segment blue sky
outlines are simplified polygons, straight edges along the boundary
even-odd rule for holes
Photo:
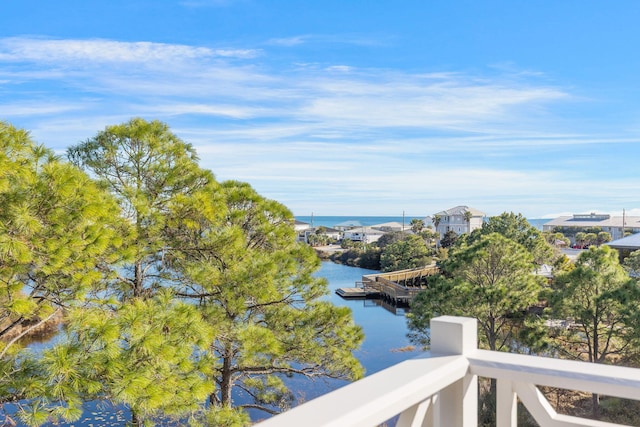
[[[492,215],[511,210],[532,218],[570,213],[607,212],[640,214],[640,53],[640,2],[635,0],[601,1],[384,1],[150,0],[72,1],[0,0],[0,119],[31,131],[33,138],[60,153],[108,126],[137,117],[163,120],[179,136],[196,147],[203,167],[211,169],[219,180],[235,179],[248,182],[264,196],[281,201],[297,215],[400,215],[425,216],[458,205],[468,205]]]

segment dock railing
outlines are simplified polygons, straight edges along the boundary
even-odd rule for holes
[[[622,367],[482,350],[477,349],[477,319],[445,316],[431,320],[431,350],[418,357],[398,364],[308,402],[260,423],[259,427],[376,427],[399,415],[396,427],[477,427],[478,377],[496,378],[497,382],[496,427],[515,427],[517,423],[517,401],[521,401],[540,426],[567,427],[610,427],[619,425],[558,414],[539,390],[537,386],[547,386],[636,400],[640,400],[640,369]]]

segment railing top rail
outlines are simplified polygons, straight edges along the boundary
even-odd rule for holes
[[[407,408],[424,400],[468,374],[468,360],[463,356],[446,356],[422,357],[405,361],[325,395],[318,397],[275,417],[261,422],[260,427],[295,427],[299,426],[312,427],[342,427],[347,426],[358,427],[373,426],[381,424]]]
[[[472,354],[468,356],[471,372],[479,376],[525,382],[544,386],[548,386],[594,393],[631,399],[640,400],[640,369],[551,358],[482,350],[478,350]]]
[[[499,413],[508,426],[515,425],[514,393],[525,393],[521,396],[524,403],[538,409],[538,415],[556,420],[549,425],[566,426],[599,426],[612,425],[597,421],[574,418],[566,421],[551,408],[535,386],[548,386],[631,399],[640,400],[640,369],[481,350],[477,349],[477,324],[475,319],[443,316],[431,320],[432,352],[398,364],[301,405],[285,413],[260,423],[261,427],[296,427],[302,425],[312,427],[369,427],[379,425],[398,414],[404,425],[421,425],[429,419],[438,426],[472,427],[477,425],[477,396],[470,393],[477,388],[477,376],[499,379],[498,388],[502,387],[502,400],[498,401]],[[424,408],[430,405],[436,405],[428,418]]]

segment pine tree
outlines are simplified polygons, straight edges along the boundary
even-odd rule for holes
[[[320,263],[312,248],[296,242],[292,214],[281,204],[261,197],[247,184],[228,180],[221,184],[219,191],[228,209],[222,223],[206,208],[205,199],[182,214],[192,218],[172,227],[182,248],[192,247],[191,251],[175,252],[171,261],[182,271],[186,281],[180,295],[196,301],[204,317],[220,330],[216,340],[211,343],[211,357],[216,360],[212,377],[218,387],[210,397],[213,413],[229,411],[233,404],[234,389],[243,390],[253,398],[253,402],[237,405],[241,408],[256,408],[273,414],[289,407],[294,399],[284,378],[293,375],[354,379],[362,376],[362,368],[352,354],[363,339],[361,329],[354,324],[349,309],[334,306],[322,298],[328,292],[325,280],[312,276]]]
[[[613,358],[623,358],[638,351],[638,334],[636,328],[638,320],[637,309],[637,301],[640,296],[640,289],[635,281],[630,278],[618,261],[618,252],[607,246],[593,247],[579,255],[574,268],[568,271],[560,272],[556,277],[551,298],[551,308],[553,315],[559,318],[572,318],[576,324],[567,329],[556,329],[554,336],[558,353],[565,357],[597,363],[607,363]],[[599,412],[599,396],[594,393],[592,403],[593,414],[597,417]]]
[[[202,389],[209,394],[212,390],[200,363],[206,345],[211,341],[211,328],[203,324],[200,313],[179,303],[171,291],[182,279],[167,262],[170,252],[178,250],[171,239],[170,224],[178,222],[172,215],[181,204],[188,203],[208,187],[217,185],[212,174],[198,166],[195,150],[172,133],[164,123],[136,118],[126,123],[108,127],[93,138],[69,149],[68,156],[76,164],[93,174],[119,201],[121,221],[131,225],[133,231],[126,241],[125,247],[132,261],[112,268],[116,278],[109,282],[103,293],[111,299],[97,309],[102,314],[91,314],[111,324],[73,322],[74,345],[96,354],[104,363],[95,380],[101,386],[96,388],[99,396],[114,402],[125,404],[132,410],[132,425],[148,424],[161,415],[190,416],[203,400]],[[96,340],[105,343],[99,348],[85,348]],[[101,336],[104,332],[116,330],[116,335],[111,337]],[[165,314],[180,314],[173,319],[167,318]],[[89,339],[84,336],[90,333],[96,336]],[[174,323],[179,318],[182,326]]]
[[[118,207],[114,199],[78,169],[57,159],[52,152],[33,142],[26,131],[17,129],[6,123],[0,124],[0,402],[19,402],[19,415],[28,425],[36,425],[50,417],[73,420],[80,415],[80,401],[74,385],[61,389],[48,382],[47,377],[64,375],[59,365],[45,366],[39,356],[26,353],[19,343],[19,339],[66,310],[83,305],[110,273],[107,266],[118,261],[121,256],[119,249],[123,236],[127,234],[127,226],[118,220]]]

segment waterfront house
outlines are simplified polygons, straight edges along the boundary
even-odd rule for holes
[[[456,206],[456,207],[433,214],[434,222],[436,217],[440,219],[435,231],[439,234],[439,240],[449,231],[453,231],[457,234],[469,233],[476,229],[481,228],[485,217],[485,213],[473,208],[466,206]]]

